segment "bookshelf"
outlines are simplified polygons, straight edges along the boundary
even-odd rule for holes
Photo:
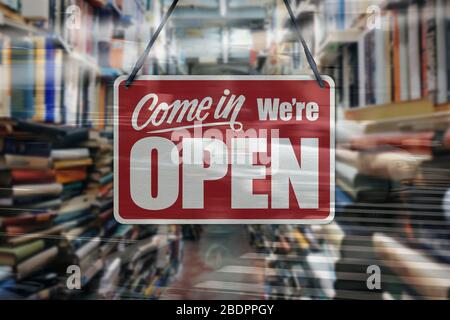
[[[408,116],[419,116],[433,113],[435,109],[432,103],[427,99],[419,99],[421,100],[409,101],[404,101],[396,103],[392,103],[383,105],[375,105],[358,108],[349,109],[345,111],[345,118],[349,120],[363,121],[366,120],[377,120],[390,119],[402,117],[402,115],[408,114]]]
[[[36,33],[41,32],[26,22],[26,21],[21,15],[15,12],[4,5],[0,3],[0,20],[2,28],[11,28],[17,32],[32,33]]]
[[[114,78],[128,71],[151,36],[154,20],[160,16],[164,1],[66,0],[54,2],[16,1],[22,5],[12,8],[0,3],[0,266],[0,298],[5,299],[157,299],[177,271],[181,255],[181,230],[179,226],[135,226],[118,224],[113,217],[112,198],[112,152],[112,94]],[[81,288],[68,287],[70,265],[79,267],[81,274]],[[67,24],[71,13],[68,8],[75,5],[81,12],[80,25],[72,30]],[[148,63],[141,72],[149,73],[153,68]],[[152,64],[162,64],[156,57],[152,57]]]
[[[450,127],[449,110],[449,70],[450,1],[372,1],[319,0],[300,2],[316,7],[299,23],[312,24],[314,28],[303,28],[302,32],[323,74],[331,75],[336,82],[337,128],[336,172],[336,220],[328,226],[292,226],[288,231],[281,227],[250,227],[255,247],[266,256],[267,264],[272,268],[285,271],[267,277],[268,292],[283,298],[406,299],[448,299],[449,238],[448,233],[450,225],[447,201],[450,188],[449,169],[449,144],[445,138]],[[274,23],[272,33],[284,35],[283,41],[279,43],[269,53],[265,63],[275,64],[261,69],[278,74],[310,73],[302,50],[293,50],[294,37],[285,26]],[[380,266],[382,274],[382,290],[369,291],[365,284],[367,267],[373,264]],[[380,10],[380,28],[370,29],[367,22],[374,15],[367,10],[370,5],[377,5]],[[326,284],[331,275],[315,274],[311,271],[331,268],[333,285]],[[324,259],[322,266],[314,266],[313,262],[318,252],[318,256]],[[282,260],[293,255],[298,256],[291,265]],[[276,9],[282,17],[283,6]],[[274,241],[284,245],[274,248]],[[305,286],[316,290],[302,290]]]
[[[353,43],[357,42],[360,36],[361,32],[356,29],[351,29],[349,30],[337,31],[329,33],[323,42],[320,46],[317,58],[319,65],[326,65],[332,63],[338,56],[338,52],[340,47],[349,43]]]

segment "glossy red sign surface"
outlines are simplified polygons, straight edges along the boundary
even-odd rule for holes
[[[117,220],[123,223],[323,223],[332,221],[334,214],[334,82],[325,76],[326,87],[321,89],[313,78],[300,76],[266,77],[205,77],[201,76],[183,77],[148,77],[137,78],[129,88],[125,88],[125,78],[119,78],[115,85],[115,213]]]

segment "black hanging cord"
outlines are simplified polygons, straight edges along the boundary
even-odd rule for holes
[[[324,88],[324,83],[322,79],[318,69],[315,61],[301,33],[295,17],[293,13],[292,9],[289,3],[289,0],[284,0],[285,5],[288,11],[291,21],[295,28],[298,38],[302,45],[308,62],[321,88]]]
[[[131,73],[127,79],[125,85],[127,89],[131,85],[140,69],[141,69],[148,55],[156,40],[170,16],[174,10],[179,0],[174,0],[163,18],[158,28],[152,37],[145,50],[141,55],[137,61]],[[323,88],[324,84],[319,72],[317,66],[313,57],[304,39],[301,34],[300,29],[297,23],[294,15],[288,0],[284,0],[287,9],[291,20],[295,28],[298,38],[302,45],[308,62],[318,82],[319,86]]]
[[[133,69],[126,82],[127,83],[125,85],[127,89],[132,83],[137,74],[142,67],[150,51],[167,21],[174,10],[179,0],[174,0],[166,13],[163,18],[158,28],[152,37],[145,50],[141,55],[137,61]]]

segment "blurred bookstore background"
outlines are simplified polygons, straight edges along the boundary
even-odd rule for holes
[[[336,172],[336,220],[329,225],[221,225],[199,226],[190,225],[138,226],[118,224],[113,217],[112,84],[117,76],[129,73],[171,4],[169,0],[0,0],[0,299],[385,299],[449,299],[450,289],[450,0],[386,0],[290,0],[296,19],[322,73],[333,77],[336,83],[337,127]],[[140,72],[146,75],[247,75],[294,75],[311,73],[282,0],[181,0]],[[376,266],[381,270],[381,284],[372,288],[367,281]],[[81,268],[81,289],[72,281],[71,264]]]

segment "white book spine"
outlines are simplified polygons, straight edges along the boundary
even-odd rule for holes
[[[62,93],[63,87],[62,83],[63,71],[63,54],[62,50],[56,50],[55,53],[55,98],[54,119],[55,123],[61,123],[62,101]]]
[[[58,195],[62,192],[63,188],[62,184],[56,183],[52,183],[48,184],[25,185],[13,186],[13,196],[16,197],[36,196],[43,195]]]
[[[375,100],[376,104],[385,104],[388,102],[387,95],[387,84],[386,61],[387,63],[386,54],[386,44],[385,31],[381,29],[376,29],[375,32],[375,95]]]
[[[407,17],[404,12],[399,12],[398,16],[399,36],[400,41],[399,45],[400,67],[400,99],[403,101],[410,99],[409,82],[409,74],[408,51],[408,32]]]
[[[437,63],[437,104],[447,103],[447,89],[448,91],[447,82],[447,55],[446,32],[450,32],[447,28],[447,20],[445,6],[445,1],[441,0],[436,0],[436,29]]]
[[[51,151],[51,156],[53,160],[70,160],[81,159],[89,157],[89,150],[86,148],[76,148],[72,149],[55,149]]]
[[[350,74],[349,55],[348,51],[348,47],[344,47],[346,48],[343,48],[343,55],[342,59],[343,67],[342,65],[343,71],[343,107],[345,108],[349,108],[350,106],[350,80],[349,82]]]
[[[410,98],[414,100],[415,99],[421,99],[421,63],[420,54],[419,31],[419,23],[420,19],[419,14],[419,8],[417,4],[411,4],[408,8],[408,27],[409,35],[408,33],[409,53],[409,61],[410,71],[409,75],[410,93]]]
[[[83,259],[85,257],[93,250],[99,246],[101,239],[98,237],[96,237],[92,239],[87,243],[76,251],[76,255],[79,259]]]

